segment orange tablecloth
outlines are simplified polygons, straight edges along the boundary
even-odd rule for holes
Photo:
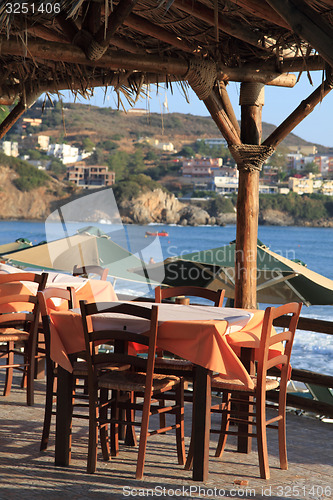
[[[64,279],[53,281],[48,280],[46,287],[66,288],[70,286],[74,288],[78,300],[87,300],[88,302],[113,301],[118,300],[111,283],[111,282],[95,279],[70,278],[70,276],[62,275]],[[0,297],[12,295],[36,293],[38,285],[36,283],[24,282],[14,282],[12,283],[5,283],[0,285]],[[2,307],[1,312],[13,312],[21,310],[23,305],[26,310],[27,304],[15,302]],[[63,301],[48,304],[53,309],[60,310],[65,308],[66,306]],[[31,306],[31,311],[33,308],[33,303]]]
[[[74,280],[51,282],[53,283],[47,283],[46,287],[67,288],[69,285],[75,289],[77,300],[86,300],[89,302],[114,301],[118,299],[110,282],[96,279],[86,279],[86,280],[78,282]],[[48,305],[56,310],[63,310],[67,305],[63,302],[54,302]]]
[[[235,345],[256,348],[259,344],[264,311],[250,311],[253,315],[251,319],[246,310],[233,310],[238,312],[240,317],[247,315],[247,323],[244,327],[244,320],[240,322],[239,331],[227,334],[228,326],[228,321],[221,319],[185,321],[177,320],[173,322],[172,317],[168,310],[168,321],[159,321],[158,336],[158,345],[161,349],[169,351],[181,357],[215,372],[221,373],[224,377],[239,378],[249,387],[253,388],[253,383],[246,370],[233,349],[233,339],[235,339]],[[68,311],[53,311],[51,315],[51,358],[68,371],[72,371],[72,367],[67,355],[84,350],[84,340],[81,317],[78,312]],[[216,316],[216,308],[206,307],[208,313]],[[165,304],[159,304],[159,312],[163,308]],[[219,308],[220,314],[228,308]],[[189,308],[197,306],[177,306],[170,307],[184,307]],[[104,321],[108,321],[107,315],[104,315]],[[233,330],[237,329],[237,325],[233,324]],[[148,308],[149,303],[145,303]]]

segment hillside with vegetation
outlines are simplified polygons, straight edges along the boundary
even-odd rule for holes
[[[99,107],[88,104],[74,103],[64,103],[56,102],[53,107],[49,103],[45,106],[40,100],[26,112],[24,118],[42,118],[43,123],[38,129],[39,133],[47,131],[47,134],[56,137],[61,137],[69,142],[77,142],[89,137],[94,144],[101,143],[105,141],[123,141],[145,137],[154,137],[160,140],[169,140],[175,143],[176,149],[199,138],[221,137],[221,133],[210,116],[198,116],[190,114],[172,113],[154,113],[142,114],[128,113],[108,107]],[[294,145],[303,146],[311,144],[291,132],[281,144],[285,147]],[[269,136],[276,126],[263,122],[263,139]],[[328,150],[324,146],[316,145],[319,150]]]
[[[56,103],[53,107],[47,106],[43,109],[42,103],[38,102],[23,116],[27,118],[42,118],[42,124],[37,128],[26,123],[22,129],[22,120],[6,135],[6,140],[19,140],[23,130],[26,135],[48,135],[51,141],[68,143],[92,153],[86,163],[106,165],[116,173],[115,195],[124,221],[130,223],[144,223],[153,222],[195,224],[213,223],[222,224],[235,222],[236,196],[226,198],[211,192],[193,192],[192,197],[209,197],[209,200],[193,203],[177,204],[176,198],[187,194],[179,180],[181,163],[178,156],[221,156],[225,165],[233,161],[227,148],[223,146],[212,148],[199,139],[221,136],[212,118],[174,113],[161,115],[156,113],[139,115],[129,114],[109,108],[101,108],[89,105]],[[43,219],[58,205],[67,201],[74,195],[80,195],[80,189],[64,181],[66,167],[57,159],[36,148],[28,148],[22,152],[29,155],[31,160],[48,162],[48,171],[38,170],[34,165],[0,154],[0,174],[2,178],[2,192],[7,192],[0,204],[0,218],[12,218]],[[288,195],[260,195],[260,224],[293,224],[332,225],[333,205],[331,198],[319,194],[298,196],[292,193]],[[288,145],[306,146],[310,144],[291,133],[271,159],[272,164],[283,168]],[[173,143],[177,152],[166,154],[155,149],[149,142],[149,138]],[[263,123],[263,137],[269,136],[275,126]],[[319,145],[318,149],[324,153],[328,148]],[[5,107],[0,113],[6,114]]]

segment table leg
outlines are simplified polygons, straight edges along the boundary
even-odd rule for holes
[[[196,364],[195,369],[194,385],[193,432],[193,480],[200,481],[206,481],[208,477],[209,451],[210,429],[211,386],[211,371]]]
[[[238,431],[241,435],[238,436],[237,451],[241,453],[250,453],[252,448],[252,438],[241,434],[252,433],[252,425],[244,423],[238,423]],[[250,348],[241,347],[241,355],[240,357],[243,364],[247,370],[250,375],[255,375],[254,350]],[[249,402],[254,400],[252,396],[248,396],[244,394],[240,396],[240,399],[244,399],[244,405],[240,404],[239,408],[241,412],[248,412],[253,410],[253,406],[249,405]]]
[[[62,466],[67,466],[70,464],[71,454],[71,443],[72,435],[71,431],[72,427],[73,397],[73,374],[65,370],[60,366],[57,367],[57,395],[56,418],[56,428],[55,451],[55,465]]]

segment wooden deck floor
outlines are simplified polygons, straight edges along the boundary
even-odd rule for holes
[[[117,499],[141,497],[180,498],[272,498],[316,499],[324,500],[333,498],[333,424],[322,422],[318,419],[297,415],[292,411],[288,412],[288,447],[289,471],[281,471],[278,466],[276,431],[268,430],[271,473],[271,480],[260,480],[256,451],[248,455],[235,453],[235,442],[230,438],[223,459],[214,459],[214,446],[216,435],[212,436],[209,480],[205,483],[193,482],[191,473],[176,464],[176,455],[173,435],[154,437],[148,443],[144,481],[135,481],[136,449],[122,447],[120,457],[106,463],[99,456],[98,469],[94,475],[85,473],[87,441],[87,421],[75,421],[73,430],[72,462],[69,468],[54,467],[54,424],[52,430],[49,449],[41,454],[39,448],[43,416],[44,382],[37,381],[36,402],[35,407],[27,407],[25,403],[25,392],[18,387],[16,379],[11,395],[6,398],[0,397],[1,426],[0,431],[0,499],[39,499],[56,500],[61,499],[78,500],[94,498],[101,500],[113,498]],[[188,445],[191,425],[191,407],[186,407],[186,445]],[[243,485],[236,484],[237,480],[249,482]]]

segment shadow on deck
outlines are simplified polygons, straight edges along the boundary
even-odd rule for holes
[[[19,388],[17,379],[15,379],[11,395],[6,398],[0,397],[1,426],[0,431],[0,499],[41,499],[54,500],[63,499],[78,500],[94,498],[101,500],[113,498],[118,499],[138,497],[183,498],[265,498],[328,499],[333,497],[333,424],[322,422],[318,419],[295,415],[294,410],[288,413],[287,426],[289,471],[279,470],[276,431],[268,429],[268,436],[271,479],[267,481],[260,479],[257,456],[254,443],[254,451],[248,455],[236,453],[235,441],[230,437],[222,460],[214,458],[216,434],[212,435],[209,470],[209,480],[205,483],[194,482],[190,473],[176,464],[175,440],[171,434],[149,439],[148,445],[144,481],[135,481],[136,449],[122,447],[120,455],[110,462],[103,462],[100,454],[97,472],[92,475],[86,474],[87,422],[73,421],[72,465],[68,468],[54,467],[54,423],[52,427],[49,449],[45,452],[39,452],[43,416],[44,394],[44,382],[37,381],[35,407],[27,407],[25,403],[25,392]],[[188,447],[191,425],[191,408],[189,404],[186,408],[186,444]],[[236,485],[237,480],[247,481],[248,485]]]

